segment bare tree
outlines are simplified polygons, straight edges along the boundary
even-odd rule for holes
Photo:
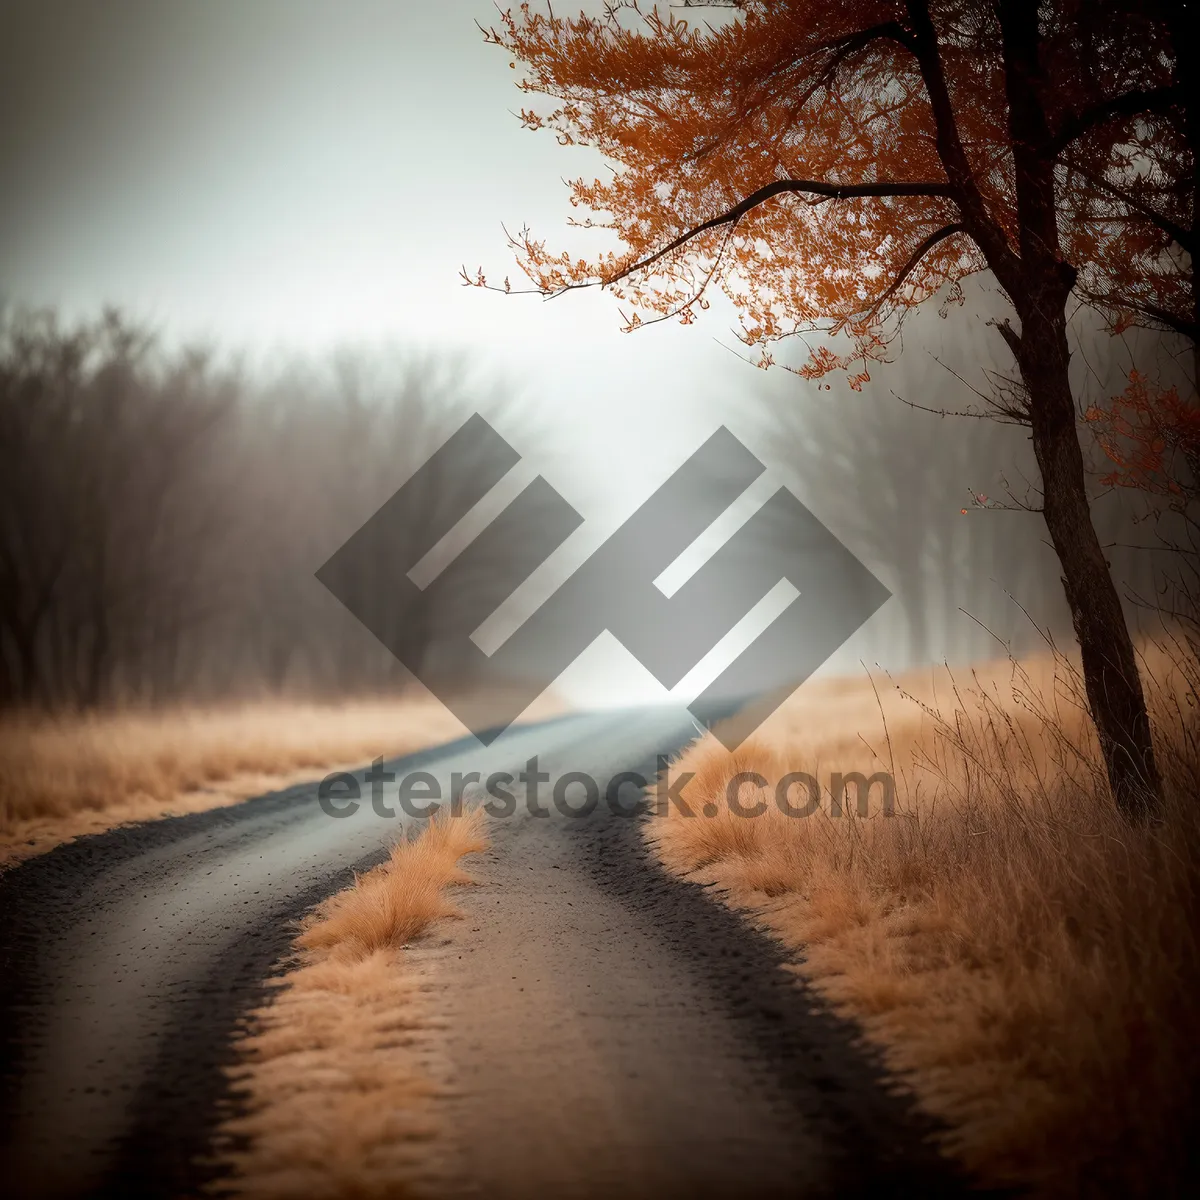
[[[326,365],[291,364],[265,379],[218,367],[210,354],[165,351],[143,330],[113,313],[66,329],[50,314],[12,311],[0,327],[0,703],[55,706],[271,691],[342,692],[404,687],[412,677],[313,576],[318,567],[479,407],[496,409],[505,399],[472,386],[460,365],[427,357],[342,354]],[[447,614],[418,601],[389,608],[389,643],[416,665]],[[405,545],[395,545],[359,568],[351,592],[393,595],[395,563],[407,561]],[[467,479],[436,479],[421,497],[415,524],[430,523],[443,505],[457,506]],[[474,588],[487,590],[503,573],[485,566]]]

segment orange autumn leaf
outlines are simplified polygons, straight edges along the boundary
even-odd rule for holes
[[[1181,496],[1193,489],[1200,472],[1200,409],[1182,400],[1176,387],[1165,388],[1156,385],[1137,370],[1132,370],[1126,388],[1106,406],[1090,406],[1085,413],[1085,419],[1092,427],[1103,450],[1115,467],[1103,480],[1106,484],[1131,487],[1161,495]]]
[[[582,286],[606,286],[639,318],[623,320],[627,331],[664,318],[691,324],[709,287],[723,289],[741,315],[740,335],[748,347],[810,333],[821,335],[799,373],[810,380],[841,370],[856,390],[869,380],[869,363],[886,359],[907,310],[941,293],[945,305],[962,302],[961,280],[990,266],[1010,296],[1020,267],[1021,239],[1001,32],[994,7],[976,0],[847,0],[754,0],[677,12],[620,0],[595,15],[564,16],[524,4],[504,12],[485,36],[525,68],[520,89],[550,102],[520,113],[526,127],[551,129],[562,143],[595,147],[614,168],[606,178],[569,181],[571,204],[590,213],[586,226],[607,231],[614,246],[586,255],[554,250],[525,231],[510,239],[533,289],[547,294]],[[1170,22],[1116,1],[1083,7],[1063,1],[1044,6],[1041,56],[1045,69],[1046,151],[1057,161],[1062,261],[1078,272],[1078,290],[1105,311],[1114,331],[1136,323],[1175,328],[1192,320],[1190,260],[1174,237],[1190,221],[1188,196],[1171,185],[1190,171],[1180,106],[1172,90]]]

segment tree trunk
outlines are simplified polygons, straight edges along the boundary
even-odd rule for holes
[[[18,695],[23,705],[30,706],[38,699],[38,686],[36,625],[30,626],[22,624],[13,626],[13,636],[18,658],[19,682]]]
[[[1120,600],[1091,517],[1069,373],[1069,350],[1066,333],[1066,303],[1076,281],[1076,271],[1060,254],[1053,144],[1043,99],[1049,85],[1043,73],[1037,0],[1009,0],[996,8],[1004,50],[1006,96],[1018,219],[1019,255],[1016,267],[1007,255],[993,267],[1014,304],[1022,326],[1019,338],[1007,325],[1000,327],[1014,352],[1027,390],[1033,444],[1042,477],[1044,517],[1063,571],[1063,583],[1080,649],[1086,692],[1117,810],[1131,820],[1145,820],[1161,806],[1161,785],[1154,759],[1149,720],[1131,639]]]
[[[1190,230],[1195,241],[1200,241],[1200,74],[1184,66],[1191,58],[1200,27],[1197,23],[1194,4],[1174,0],[1165,6],[1176,64],[1175,86],[1182,95],[1185,136],[1192,154],[1191,197],[1193,215]],[[1194,394],[1200,394],[1200,338],[1192,335],[1192,382]],[[1192,319],[1195,329],[1200,329],[1200,280],[1196,276],[1193,262],[1192,277]]]
[[[1068,351],[1064,316],[1055,317],[1053,302],[1040,308],[1040,316],[1024,321],[1019,354],[1020,369],[1029,392],[1033,444],[1042,477],[1044,518],[1063,571],[1062,580],[1080,650],[1086,691],[1114,799],[1120,812],[1130,820],[1144,821],[1160,808],[1161,784],[1154,758],[1149,721],[1132,641],[1118,594],[1093,523],[1088,498],[1074,402],[1067,376]]]
[[[109,614],[103,601],[94,607],[92,638],[81,694],[79,698],[82,706],[89,709],[99,707],[102,701],[111,690],[110,654],[111,642],[109,627]]]

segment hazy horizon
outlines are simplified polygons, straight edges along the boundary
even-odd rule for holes
[[[720,297],[695,328],[664,324],[623,335],[616,300],[595,290],[547,301],[462,287],[459,268],[517,275],[502,229],[528,224],[553,245],[587,245],[565,222],[572,212],[562,178],[606,169],[590,150],[560,147],[551,134],[524,131],[513,114],[522,102],[505,52],[487,44],[475,24],[495,21],[488,0],[460,0],[432,6],[354,0],[334,6],[315,0],[157,4],[150,0],[7,0],[0,48],[0,156],[7,184],[0,196],[0,300],[56,307],[70,319],[110,303],[161,331],[166,342],[201,340],[260,364],[295,354],[318,358],[341,346],[395,346],[462,358],[468,374],[511,387],[540,434],[536,445],[518,446],[586,520],[562,557],[576,562],[723,422],[750,446],[871,566],[867,547],[854,536],[860,501],[805,483],[791,439],[801,436],[794,415],[811,403],[863,415],[863,404],[896,402],[890,391],[924,402],[950,388],[950,407],[964,407],[952,374],[932,365],[934,356],[976,371],[1001,349],[995,335],[958,309],[950,322],[919,313],[901,363],[881,370],[865,402],[833,378],[831,395],[785,372],[761,374],[737,358],[732,309]],[[599,664],[581,687],[592,696],[654,698],[662,691],[616,643],[592,651]],[[889,631],[900,617],[893,599],[835,657],[831,665],[853,671],[861,659],[902,665],[906,655]],[[996,477],[949,480],[934,516],[956,516],[967,487],[992,491]],[[1021,536],[1040,555],[1042,535],[1032,518]]]

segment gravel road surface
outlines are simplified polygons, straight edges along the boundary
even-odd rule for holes
[[[385,764],[398,775],[428,770],[448,796],[453,772],[519,772],[535,754],[544,780],[530,813],[525,783],[514,782],[515,813],[490,819],[493,847],[471,868],[483,886],[459,894],[468,919],[453,926],[442,960],[457,1149],[458,1191],[488,1197],[934,1195],[961,1190],[928,1147],[928,1128],[882,1084],[878,1068],[847,1027],[822,1010],[787,968],[784,952],[697,885],[668,877],[645,852],[638,818],[613,812],[603,792],[622,770],[653,779],[659,755],[672,753],[696,733],[686,713],[663,709],[572,716],[510,730],[485,750],[472,738]],[[224,1093],[223,1071],[238,1018],[256,1004],[292,937],[290,922],[381,858],[412,817],[375,815],[366,782],[355,815],[336,820],[321,811],[315,782],[224,809],[121,829],[65,845],[0,877],[0,1099],[4,1115],[0,1170],[7,1195],[32,1198],[189,1196],[213,1178],[204,1160]],[[554,803],[554,788],[568,772],[585,772],[599,783],[599,804],[586,816],[565,815]],[[585,784],[578,780],[560,796],[560,808],[585,804]],[[632,809],[637,788],[627,780],[616,807]]]

